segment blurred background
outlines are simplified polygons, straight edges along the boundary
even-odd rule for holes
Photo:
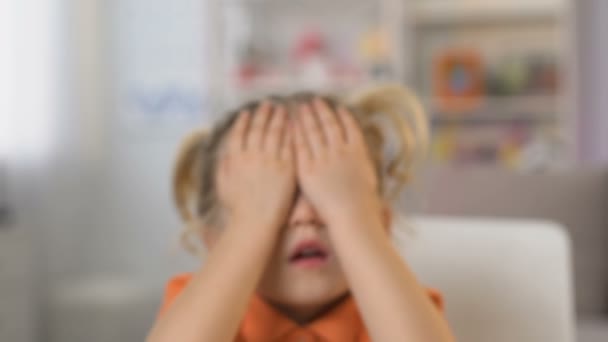
[[[2,0],[0,7],[0,341],[142,341],[156,314],[166,279],[176,273],[193,269],[199,262],[175,246],[181,226],[171,202],[170,178],[177,145],[184,133],[219,118],[223,111],[250,98],[305,89],[344,93],[376,82],[400,82],[416,90],[429,115],[433,133],[429,164],[419,182],[399,203],[400,210],[418,215],[550,220],[564,226],[571,240],[572,290],[579,341],[608,341],[608,125],[608,1],[599,0],[331,0],[175,0]]]

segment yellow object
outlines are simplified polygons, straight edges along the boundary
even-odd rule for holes
[[[455,128],[446,128],[438,132],[432,144],[432,151],[435,158],[440,161],[449,161],[453,158],[455,150]]]
[[[520,157],[521,148],[517,144],[509,143],[502,146],[499,153],[500,159],[503,164],[511,168],[514,168],[518,166]]]
[[[369,61],[384,61],[388,58],[390,54],[391,48],[390,40],[388,34],[383,30],[378,28],[369,31],[363,34],[360,40],[359,44],[359,48],[361,56],[365,59]]]

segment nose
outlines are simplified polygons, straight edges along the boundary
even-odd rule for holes
[[[316,210],[310,202],[304,195],[300,193],[297,197],[293,208],[290,214],[289,221],[289,226],[309,225],[320,226],[323,224],[321,219],[318,215]]]

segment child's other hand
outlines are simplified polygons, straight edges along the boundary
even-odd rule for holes
[[[217,179],[219,197],[228,215],[228,220],[243,222],[247,224],[256,223],[278,227],[285,218],[291,205],[295,189],[295,163],[293,159],[291,136],[289,132],[289,121],[284,107],[272,105],[268,102],[263,102],[256,110],[255,114],[245,111],[240,113],[229,133],[219,164]]]
[[[308,104],[300,105],[295,126],[295,146],[296,151],[298,180],[303,192],[325,220],[331,221],[335,219],[358,217],[366,217],[358,215],[375,215],[379,209],[378,180],[366,146],[363,135],[354,117],[343,107],[334,112],[323,100],[317,99],[313,103],[312,107]]]

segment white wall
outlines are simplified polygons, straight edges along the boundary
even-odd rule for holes
[[[45,222],[43,242],[47,257],[45,263],[52,284],[59,284],[66,279],[100,273],[126,275],[139,279],[151,280],[159,285],[173,272],[190,266],[194,261],[183,254],[171,257],[170,244],[177,238],[180,226],[171,203],[170,181],[173,159],[179,140],[185,132],[204,121],[204,104],[195,103],[204,101],[204,0],[184,0],[169,2],[158,0],[64,0],[63,30],[66,37],[62,44],[62,70],[63,74],[61,112],[57,117],[59,139],[45,183],[48,188],[44,193],[44,205],[41,214]],[[158,99],[167,93],[172,93],[165,102]]]

